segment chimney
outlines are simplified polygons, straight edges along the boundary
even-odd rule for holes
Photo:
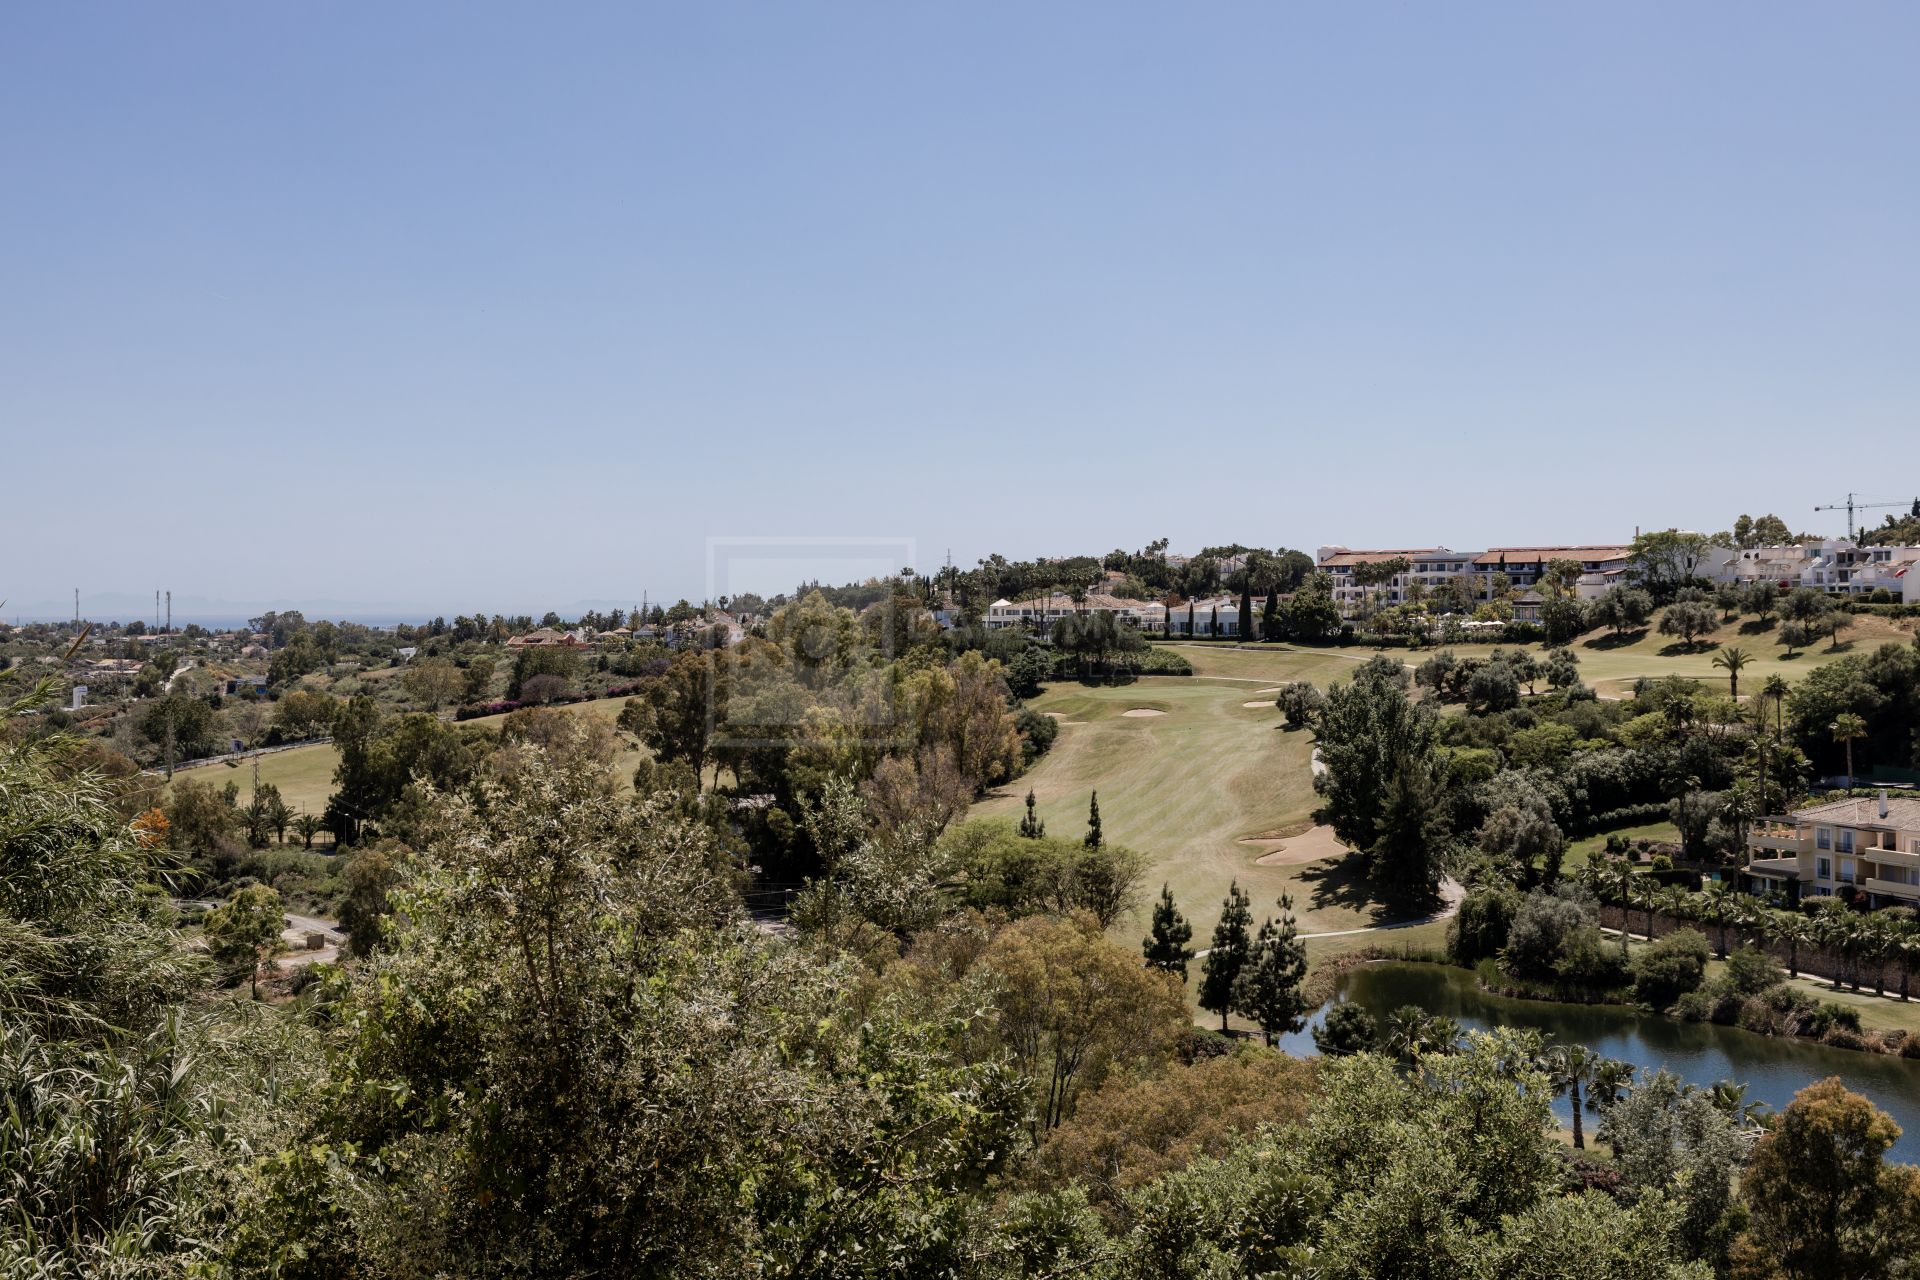
[[[1887,789],[1883,787],[1878,791],[1878,801],[1879,817],[1883,820],[1889,817],[1889,806]]]

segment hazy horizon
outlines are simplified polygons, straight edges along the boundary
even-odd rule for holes
[[[1370,10],[1228,5],[1199,14],[1143,4],[723,9],[425,4],[327,12],[285,6],[17,6],[0,14],[0,291],[0,438],[13,488],[0,515],[2,613],[70,616],[72,590],[149,618],[154,587],[213,603],[336,602],[349,613],[530,612],[703,594],[711,539],[866,539],[914,549],[917,567],[1146,545],[1450,545],[1609,542],[1652,527],[1726,528],[1742,511],[1837,534],[1846,493],[1907,502],[1919,491],[1920,369],[1911,352],[1920,324],[1920,172],[1901,162],[1920,114],[1920,11],[1905,5],[1402,6]]]

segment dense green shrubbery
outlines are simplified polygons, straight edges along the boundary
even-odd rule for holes
[[[1711,952],[1706,938],[1695,929],[1678,929],[1651,942],[1633,958],[1632,969],[1634,999],[1657,1010],[1665,1010],[1682,996],[1697,990],[1701,984]]]

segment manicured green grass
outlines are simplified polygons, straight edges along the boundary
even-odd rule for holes
[[[295,811],[321,814],[334,788],[333,775],[339,761],[339,751],[330,743],[317,743],[257,757],[260,783],[277,786],[284,801]],[[232,780],[239,788],[239,802],[244,807],[252,796],[254,757],[230,766],[218,764],[177,772],[176,779],[191,779],[219,787]],[[562,709],[613,723],[626,703],[624,697],[571,704]],[[497,732],[505,715],[495,715],[459,722]],[[633,763],[628,752],[621,757],[620,777],[629,785]]]
[[[1051,752],[1026,776],[975,806],[974,816],[1016,816],[1030,787],[1050,834],[1076,838],[1085,831],[1089,796],[1098,789],[1106,839],[1137,849],[1151,859],[1150,891],[1166,882],[1195,928],[1195,947],[1205,947],[1230,883],[1236,880],[1253,896],[1255,920],[1275,911],[1280,893],[1292,891],[1303,931],[1320,932],[1378,924],[1386,918],[1335,861],[1302,866],[1257,865],[1273,845],[1244,843],[1244,838],[1305,831],[1315,802],[1310,773],[1311,735],[1286,731],[1269,698],[1256,707],[1243,706],[1262,685],[1181,677],[1151,677],[1121,687],[1051,685],[1030,705],[1061,716],[1062,730]],[[1321,684],[1352,665],[1322,653],[1247,652],[1238,660],[1221,651],[1204,655],[1208,665],[1258,663],[1258,680],[1312,679]],[[1144,931],[1145,906],[1115,930],[1129,937]],[[1158,708],[1163,716],[1127,717],[1129,708]]]
[[[1644,839],[1657,842],[1677,842],[1679,838],[1678,830],[1671,822],[1661,821],[1653,823],[1616,829],[1610,832],[1601,832],[1570,842],[1563,865],[1563,871],[1571,871],[1583,866],[1604,849],[1610,835],[1624,835],[1630,842]]]
[[[1763,630],[1749,617],[1726,623],[1687,650],[1673,637],[1660,634],[1656,624],[1618,639],[1606,632],[1592,632],[1573,642],[1583,680],[1605,696],[1628,696],[1637,679],[1678,675],[1725,691],[1729,680],[1724,670],[1713,665],[1714,655],[1724,646],[1740,647],[1753,659],[1740,674],[1742,698],[1752,696],[1770,676],[1779,675],[1793,683],[1813,670],[1850,653],[1867,653],[1885,642],[1909,643],[1912,627],[1870,615],[1857,615],[1853,627],[1841,633],[1841,646],[1836,649],[1823,640],[1810,649],[1799,650],[1790,659],[1778,641],[1778,622]],[[1484,655],[1501,646],[1472,644],[1446,646],[1459,656]]]
[[[176,772],[175,781],[194,780],[219,788],[232,781],[239,789],[239,803],[244,807],[251,799],[256,758],[261,783],[277,786],[284,802],[292,809],[319,815],[324,809],[333,789],[333,774],[339,759],[339,751],[331,743],[319,743],[243,760],[234,765],[217,764]]]

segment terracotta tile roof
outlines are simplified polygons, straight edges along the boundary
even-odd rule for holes
[[[1412,560],[1418,558],[1443,558],[1457,554],[1464,557],[1465,553],[1454,553],[1443,547],[1431,547],[1415,549],[1387,550],[1340,551],[1327,557],[1319,562],[1322,567],[1333,566],[1351,566],[1366,563],[1376,563],[1397,558]]]
[[[1631,547],[1615,545],[1529,546],[1491,548],[1474,559],[1476,565],[1520,564],[1545,563],[1557,559],[1565,559],[1585,562],[1626,559]]]

